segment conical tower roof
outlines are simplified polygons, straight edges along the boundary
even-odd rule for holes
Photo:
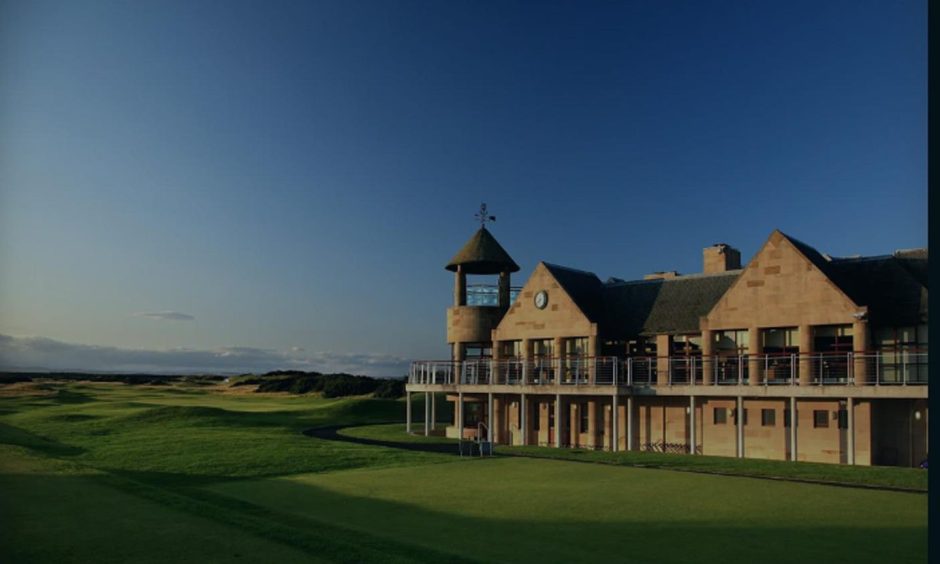
[[[470,274],[497,274],[504,271],[517,272],[520,268],[485,227],[481,227],[452,259],[447,265],[445,269],[456,272],[458,265],[463,267],[463,272]]]

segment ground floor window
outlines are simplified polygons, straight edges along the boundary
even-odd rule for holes
[[[814,428],[829,428],[829,412],[826,410],[813,410],[814,422]]]
[[[774,409],[761,409],[761,420],[762,426],[769,427],[775,426],[775,413],[776,413]]]
[[[727,420],[727,408],[714,408],[713,413],[713,424],[726,424]]]
[[[580,419],[580,433],[587,433],[589,430],[589,412],[587,403],[583,403],[579,405]]]

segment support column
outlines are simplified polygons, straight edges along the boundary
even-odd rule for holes
[[[463,270],[462,265],[458,265],[455,274],[454,305],[455,306],[466,306],[466,274]]]
[[[555,427],[554,431],[555,437],[555,448],[561,448],[562,442],[561,438],[564,431],[564,426],[563,422],[561,405],[562,403],[561,394],[556,394],[555,409]]]
[[[459,440],[463,440],[464,436],[464,409],[463,392],[459,390],[458,395],[458,401],[457,408],[455,412],[456,425],[458,429],[458,434]]]
[[[703,329],[701,333],[702,368],[703,380],[703,385],[709,385],[713,384],[714,368],[713,335],[712,331]]]
[[[431,396],[431,431],[435,430],[436,424],[436,393],[432,391]]]
[[[800,353],[799,368],[799,383],[802,387],[811,385],[812,377],[812,361],[810,357],[812,350],[812,327],[809,325],[801,325],[799,328],[799,349]]]
[[[588,444],[582,446],[587,446],[593,449],[597,447],[597,400],[593,399],[587,401],[588,421]]]
[[[412,431],[412,412],[411,393],[406,391],[406,433],[410,434]]]
[[[791,448],[790,457],[790,461],[797,461],[797,429],[798,419],[797,421],[796,397],[794,396],[790,398],[790,437]]]
[[[854,420],[854,401],[852,397],[848,397],[846,406],[847,412],[847,427],[846,431],[847,435],[846,439],[847,449],[847,462],[850,466],[855,464],[855,451]]]
[[[528,417],[527,419],[528,411],[528,404],[525,393],[523,393],[520,398],[521,420],[521,442],[523,446],[528,445]]]
[[[523,339],[522,342],[523,367],[521,377],[522,381],[522,385],[526,385],[533,377],[529,375],[530,363],[533,358],[533,342],[529,339]]]
[[[424,435],[429,437],[430,433],[430,393],[425,391],[424,406]]]
[[[743,399],[740,395],[737,398],[736,420],[737,432],[737,458],[744,458],[743,431],[743,424],[744,416]]]
[[[564,337],[555,337],[553,341],[552,354],[552,369],[554,376],[553,382],[556,384],[560,384],[563,380],[564,376],[563,372],[564,346]]]
[[[626,416],[626,447],[627,451],[633,450],[633,445],[632,441],[634,433],[633,432],[633,421],[634,417],[633,413],[634,409],[634,400],[632,395],[627,397]]]
[[[695,455],[696,453],[696,414],[695,397],[690,395],[690,454]]]
[[[854,353],[858,358],[854,359],[853,367],[854,383],[857,385],[866,385],[874,382],[869,381],[867,368],[868,364],[864,355],[869,351],[869,343],[868,320],[856,320],[853,324],[853,349]]]
[[[612,410],[611,421],[612,421],[611,428],[612,430],[611,451],[616,453],[619,449],[619,398],[617,394],[612,395]]]
[[[750,385],[758,385],[762,384],[762,363],[760,356],[762,352],[761,335],[760,329],[756,327],[752,327],[748,329],[748,376]]]
[[[493,443],[494,441],[494,431],[496,420],[494,409],[494,401],[493,392],[488,392],[487,419],[487,438],[488,442]]]
[[[510,305],[510,275],[509,271],[503,271],[499,273],[498,286],[498,306],[502,309],[507,309]]]
[[[669,375],[669,356],[671,352],[671,345],[672,339],[670,335],[656,335],[657,353],[657,385],[662,386],[668,384],[670,380]]]

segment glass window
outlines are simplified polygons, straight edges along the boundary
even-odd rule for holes
[[[564,339],[565,351],[565,356],[573,356],[578,357],[587,356],[591,356],[588,350],[588,337],[574,337],[570,338]]]
[[[473,359],[488,358],[492,358],[492,345],[489,343],[467,343],[465,346],[465,359],[469,360]]]
[[[535,357],[549,357],[553,356],[553,339],[536,339],[531,341],[532,351],[532,355]]]
[[[589,431],[589,417],[588,404],[585,402],[579,405],[580,419],[580,432],[585,433]]]
[[[701,335],[675,335],[672,340],[672,356],[701,356]]]
[[[502,357],[506,359],[513,358],[522,358],[522,340],[515,340],[513,341],[504,341],[500,342],[500,353]]]
[[[829,428],[829,412],[826,410],[813,410],[814,420],[814,428]]]
[[[848,429],[848,412],[846,408],[840,408],[838,412],[838,429]]]
[[[717,425],[718,424],[726,424],[727,420],[727,408],[714,408],[713,413],[713,423]]]
[[[829,326],[817,326],[812,328],[813,332],[813,352],[821,353],[832,352],[851,352],[853,349],[853,330],[851,325],[831,325]]]
[[[771,328],[761,330],[762,344],[762,352],[766,354],[794,354],[799,352],[799,328]]]
[[[738,355],[747,354],[749,346],[749,336],[747,330],[722,330],[714,332],[715,346],[715,352],[720,355]]]
[[[762,426],[769,427],[775,426],[775,409],[765,409],[767,408],[761,410],[761,422]]]

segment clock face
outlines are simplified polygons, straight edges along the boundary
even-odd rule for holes
[[[537,308],[544,309],[547,305],[548,301],[548,297],[547,292],[543,290],[537,293],[534,298],[534,302]]]

